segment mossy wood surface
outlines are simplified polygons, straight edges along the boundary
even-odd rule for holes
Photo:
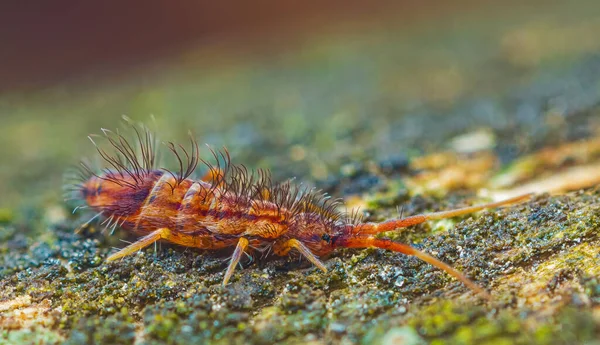
[[[124,79],[91,86],[87,80],[29,94],[1,95],[2,122],[0,140],[0,344],[266,344],[600,344],[600,123],[600,44],[593,38],[600,30],[600,8],[595,2],[578,1],[578,6],[549,2],[543,6],[501,12],[491,21],[485,12],[432,21],[410,30],[392,29],[311,41],[289,55],[231,62],[210,69],[194,61],[203,51],[178,59],[148,76],[135,74]],[[135,238],[121,230],[109,237],[96,222],[77,235],[73,230],[90,218],[90,213],[76,212],[61,199],[61,177],[68,165],[94,153],[85,136],[103,127],[116,128],[122,113],[149,124],[154,113],[156,131],[164,140],[178,140],[191,128],[202,142],[230,148],[234,162],[272,170],[277,180],[294,177],[300,182],[318,187],[360,209],[372,221],[475,204],[532,188],[541,192],[524,204],[445,221],[436,221],[384,235],[415,246],[455,266],[491,292],[494,301],[484,301],[448,275],[416,259],[380,250],[341,250],[325,260],[327,275],[298,258],[245,261],[226,287],[221,286],[229,252],[207,253],[164,244],[108,264],[105,257]]]

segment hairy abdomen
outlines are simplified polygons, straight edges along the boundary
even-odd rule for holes
[[[179,181],[169,173],[163,173],[156,181],[148,187],[149,191],[146,198],[137,211],[129,215],[120,216],[122,227],[140,235],[144,235],[161,228],[168,228],[174,233],[181,233],[182,242],[178,244],[200,248],[211,249],[217,249],[234,245],[241,235],[252,238],[254,243],[265,241],[273,241],[287,231],[287,212],[268,201],[256,200],[248,200],[231,192],[225,191],[206,182],[187,179]]]

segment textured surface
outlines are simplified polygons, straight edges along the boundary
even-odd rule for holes
[[[0,343],[34,343],[187,344],[195,342],[230,343],[392,344],[401,339],[407,344],[560,344],[591,343],[600,337],[600,192],[598,182],[600,115],[600,62],[594,40],[585,39],[600,28],[597,5],[584,3],[566,12],[559,5],[502,14],[507,18],[482,22],[483,12],[464,17],[458,26],[448,19],[399,33],[393,30],[341,38],[312,42],[290,55],[243,63],[239,61],[208,71],[190,54],[174,67],[104,86],[60,87],[32,95],[6,94],[0,100],[4,116],[0,139],[0,193]],[[84,136],[103,127],[115,128],[122,113],[146,122],[150,113],[155,114],[158,133],[169,141],[193,129],[203,142],[230,147],[234,160],[253,168],[270,167],[278,179],[296,176],[298,181],[321,187],[374,220],[464,206],[526,190],[551,191],[556,195],[540,193],[529,203],[452,220],[431,222],[387,235],[395,240],[411,243],[460,269],[491,292],[495,301],[483,302],[449,276],[415,259],[378,250],[341,250],[326,260],[328,275],[297,259],[245,262],[227,287],[220,287],[228,253],[204,253],[164,244],[111,264],[103,259],[134,238],[120,230],[108,237],[97,224],[76,235],[73,230],[90,217],[80,212],[73,215],[60,198],[61,175],[67,166],[93,151]]]

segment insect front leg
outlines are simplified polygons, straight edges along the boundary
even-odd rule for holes
[[[329,272],[326,267],[320,259],[311,252],[309,248],[305,246],[302,242],[296,239],[290,239],[282,243],[274,246],[274,251],[276,255],[281,256],[287,255],[291,249],[296,249],[313,264],[325,273]]]

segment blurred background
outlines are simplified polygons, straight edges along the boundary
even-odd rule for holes
[[[164,140],[181,140],[191,129],[202,143],[229,148],[235,161],[256,168],[271,168],[278,179],[293,177],[327,187],[340,176],[374,165],[399,169],[414,157],[447,150],[468,154],[482,149],[494,153],[493,166],[498,172],[523,155],[537,152],[544,147],[594,138],[599,129],[600,75],[600,3],[592,0],[560,1],[416,1],[277,1],[271,0],[222,2],[184,1],[75,2],[65,1],[3,3],[0,18],[0,207],[13,209],[46,203],[60,203],[62,173],[95,150],[86,137],[105,128],[119,128],[122,114],[151,125]]]

